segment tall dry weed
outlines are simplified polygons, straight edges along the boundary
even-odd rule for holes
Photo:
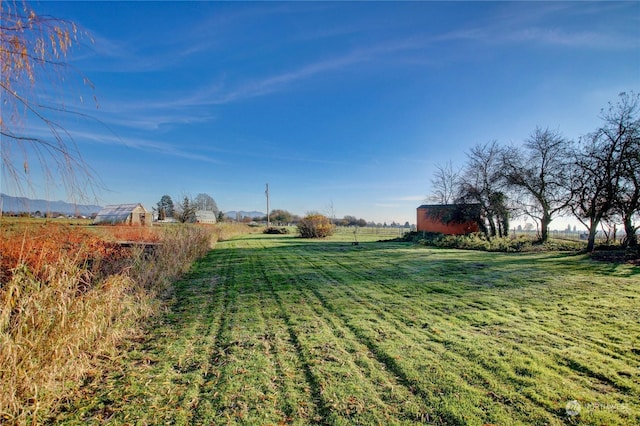
[[[0,423],[20,424],[39,423],[45,419],[50,419],[62,402],[73,398],[83,382],[92,377],[101,377],[107,369],[114,368],[124,356],[121,349],[123,340],[140,332],[144,319],[157,312],[160,306],[157,297],[169,294],[172,282],[189,269],[192,263],[211,249],[217,238],[212,227],[190,226],[169,226],[158,232],[157,244],[150,246],[143,245],[122,251],[104,251],[113,244],[95,244],[95,234],[89,235],[83,230],[53,228],[41,227],[36,229],[2,234],[3,250],[11,244],[11,256],[3,256],[2,268],[4,280],[0,281]],[[21,248],[15,247],[22,237]],[[23,253],[28,244],[30,253]]]
[[[214,240],[211,228],[199,226],[181,224],[169,226],[164,229],[159,244],[146,248],[138,247],[133,251],[131,267],[127,270],[127,274],[142,288],[156,296],[166,296],[171,289],[172,282],[189,269],[194,260],[204,256],[212,247]]]
[[[213,237],[214,243],[218,241],[223,241],[228,240],[234,237],[234,236],[251,233],[261,232],[263,229],[248,226],[247,224],[231,222],[223,222],[219,223],[212,227]]]
[[[54,410],[59,402],[73,393],[83,379],[99,370],[102,359],[117,356],[117,344],[136,329],[136,320],[149,314],[149,304],[143,302],[134,290],[135,284],[132,279],[121,275],[111,276],[86,290],[86,271],[69,259],[62,259],[47,268],[47,275],[38,277],[23,265],[15,269],[11,279],[0,292],[0,418],[13,424],[34,423]]]

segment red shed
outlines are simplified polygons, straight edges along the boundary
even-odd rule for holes
[[[432,232],[453,235],[467,234],[479,231],[478,223],[480,216],[480,206],[474,204],[428,205],[424,204],[417,208],[417,231]]]

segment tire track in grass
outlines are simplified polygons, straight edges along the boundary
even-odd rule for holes
[[[227,273],[226,288],[228,294],[232,294],[235,308],[226,310],[227,314],[221,325],[218,338],[219,348],[214,361],[219,367],[216,380],[212,382],[210,396],[213,402],[197,416],[197,424],[216,424],[223,420],[229,422],[242,422],[250,424],[264,424],[287,423],[296,418],[306,419],[315,416],[316,410],[310,397],[304,392],[307,381],[297,369],[299,362],[279,356],[279,350],[295,352],[294,347],[280,335],[289,335],[279,308],[273,308],[278,302],[271,297],[258,265],[256,250],[252,246],[251,250],[227,249],[230,254],[232,269]],[[216,250],[225,250],[223,245]],[[301,380],[305,385],[300,387]]]
[[[224,354],[219,347],[229,340],[226,335],[231,319],[230,311],[235,303],[236,292],[230,288],[235,276],[235,269],[232,265],[234,259],[231,252],[215,251],[211,256],[220,257],[219,261],[214,263],[212,269],[223,265],[219,272],[222,277],[219,284],[222,289],[222,300],[218,315],[217,328],[206,353],[208,361],[207,366],[203,371],[202,385],[199,390],[199,397],[193,419],[194,423],[206,424],[216,419],[216,403],[218,399],[218,390],[221,380],[226,380],[226,376],[222,376],[222,366],[221,359]]]
[[[275,371],[275,379],[279,384],[279,389],[281,396],[278,401],[284,415],[281,422],[285,423],[303,420],[307,420],[312,422],[317,421],[317,407],[309,385],[309,377],[305,369],[305,365],[301,359],[295,341],[291,339],[291,330],[282,314],[282,305],[273,295],[273,287],[268,285],[268,297],[261,297],[261,311],[266,323],[267,331],[263,337],[265,346],[273,360]],[[282,334],[287,335],[286,339],[281,338]]]
[[[310,366],[310,362],[304,350],[292,323],[291,317],[286,309],[282,299],[276,291],[274,284],[268,274],[264,264],[262,264],[262,272],[265,283],[271,296],[275,301],[279,311],[280,316],[286,325],[288,335],[294,349],[300,365],[302,366],[305,378],[309,386],[310,394],[318,415],[315,419],[312,419],[315,423],[322,424],[324,419],[329,419],[332,414],[327,402],[323,397],[320,383],[318,379],[313,373]]]
[[[262,386],[266,392],[272,392],[268,400],[252,402],[259,408],[261,418],[255,417],[254,423],[263,424],[273,422],[285,423],[297,419],[305,421],[313,421],[317,416],[317,408],[313,402],[313,398],[310,392],[304,391],[309,388],[308,381],[303,368],[301,373],[298,367],[303,367],[297,354],[295,342],[291,340],[286,320],[282,317],[278,299],[273,296],[269,282],[265,280],[261,259],[264,254],[261,249],[254,249],[244,257],[244,268],[249,274],[245,283],[252,283],[246,288],[254,303],[255,310],[245,309],[245,315],[238,319],[240,323],[245,324],[246,334],[246,339],[253,339],[262,350],[255,354],[261,358],[255,364],[260,367]],[[279,356],[278,352],[272,346],[270,341],[280,343],[285,352],[295,354],[290,360],[296,364],[292,365],[287,363],[287,359]],[[276,331],[281,331],[288,339],[278,339]],[[261,324],[260,329],[252,329],[247,323]],[[284,377],[277,374],[278,368],[282,373],[287,372]],[[269,327],[279,324],[279,328]],[[247,376],[241,378],[246,382]],[[265,309],[267,305],[273,308]]]
[[[271,379],[275,376],[268,354],[262,350],[263,345],[260,336],[264,336],[266,332],[259,300],[261,294],[260,283],[256,282],[258,275],[253,266],[255,262],[246,256],[246,252],[241,249],[228,248],[231,255],[232,271],[228,274],[227,289],[232,302],[220,330],[217,352],[213,361],[218,368],[219,377],[213,384],[213,400],[210,408],[202,418],[212,421],[224,419],[230,422],[236,421],[263,424],[267,421],[281,420],[283,416],[277,414],[274,402],[274,393]]]
[[[351,360],[344,359],[340,362],[353,364],[351,368],[360,371],[360,376],[368,379],[366,383],[360,381],[360,386],[364,388],[365,399],[372,399],[367,395],[376,395],[372,402],[377,399],[378,411],[384,411],[384,423],[390,424],[401,423],[416,423],[423,424],[429,417],[429,409],[420,398],[415,397],[415,391],[403,385],[393,373],[386,370],[384,364],[380,363],[370,351],[368,347],[358,342],[357,336],[353,335],[348,328],[339,325],[334,321],[339,320],[332,311],[326,309],[324,305],[320,303],[310,305],[317,318],[321,318],[327,323],[334,339],[327,343],[341,342],[334,346],[321,348],[325,357],[333,358],[333,353],[344,355],[344,351],[350,354]],[[311,290],[307,289],[308,283],[302,280],[296,279],[289,273],[284,276],[294,283],[296,292],[305,300],[317,299]],[[290,256],[281,255],[277,256],[272,253],[272,258],[277,261],[279,269],[293,271]],[[301,343],[300,349],[304,357],[314,361],[315,369],[319,369],[317,356],[312,355],[313,348]],[[320,393],[324,394],[328,393],[329,389],[325,384]],[[333,404],[328,404],[333,412],[340,416],[334,409],[335,400]],[[310,366],[309,375],[314,374]],[[273,280],[272,276],[265,279]],[[405,391],[398,389],[404,387]],[[370,410],[375,410],[371,405]],[[304,352],[309,353],[308,357]]]
[[[251,269],[256,278],[261,280],[259,303],[259,310],[260,320],[265,323],[264,332],[259,335],[263,349],[269,358],[273,372],[271,379],[274,387],[273,391],[278,393],[273,397],[280,413],[279,423],[288,423],[296,416],[295,401],[303,405],[307,405],[294,395],[294,391],[290,385],[291,369],[281,356],[281,352],[286,352],[286,345],[279,336],[280,332],[288,333],[286,324],[282,320],[280,310],[277,306],[277,300],[273,298],[263,278],[263,274],[257,271],[258,263],[254,256],[251,260]],[[260,248],[266,248],[262,244]],[[275,303],[276,308],[272,309]]]
[[[306,401],[301,401],[290,383],[291,379],[291,372],[281,354],[287,351],[286,344],[279,336],[280,325],[276,323],[275,319],[268,316],[264,316],[268,331],[261,337],[264,341],[265,349],[273,360],[275,372],[274,381],[279,382],[281,397],[277,399],[283,413],[283,422],[291,421],[299,415],[306,418],[314,417],[308,413],[309,405]],[[269,308],[266,303],[265,298],[261,298],[262,312],[267,312]],[[280,316],[279,309],[274,315]],[[284,327],[287,333],[286,325],[283,320]],[[292,347],[293,351],[295,352],[295,347]]]

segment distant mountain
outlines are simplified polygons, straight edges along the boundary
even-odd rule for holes
[[[89,216],[93,213],[100,211],[102,207],[97,205],[85,205],[69,203],[62,201],[50,201],[39,199],[31,199],[24,197],[15,197],[4,194],[0,194],[2,201],[2,212],[12,212],[16,213],[23,212],[27,212],[34,213],[38,211],[43,213],[52,212],[61,213],[67,215],[82,215]]]
[[[266,213],[255,211],[249,211],[251,212],[243,211],[229,211],[224,213],[227,218],[234,219],[239,216],[242,217],[260,218],[266,216]]]

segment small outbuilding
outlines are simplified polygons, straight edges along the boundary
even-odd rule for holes
[[[197,210],[195,213],[196,219],[196,223],[210,224],[214,224],[217,223],[217,217],[216,212],[207,210]]]
[[[152,226],[152,213],[146,210],[143,205],[139,203],[133,204],[126,204],[108,205],[99,211],[93,222],[95,224],[118,224],[144,226]]]
[[[463,235],[479,231],[480,211],[480,205],[472,204],[437,204],[429,205],[425,204],[417,208],[417,231],[440,233],[450,235]]]

